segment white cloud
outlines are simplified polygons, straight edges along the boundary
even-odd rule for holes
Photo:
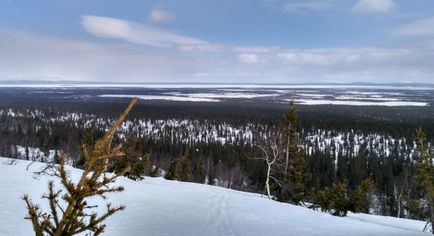
[[[285,11],[291,12],[304,11],[317,11],[322,10],[328,7],[329,3],[325,0],[300,0],[298,1],[289,1],[285,6]]]
[[[235,52],[240,53],[257,53],[259,54],[264,53],[268,53],[273,51],[278,50],[278,47],[236,47],[232,50]]]
[[[179,47],[180,49],[180,50],[188,52],[189,51],[202,51],[217,52],[224,48],[224,46],[223,45],[213,44],[199,44],[197,45],[183,45]]]
[[[146,25],[120,19],[106,17],[86,15],[82,17],[81,23],[87,32],[95,36],[105,38],[118,39],[137,44],[158,47],[171,47],[199,49],[206,50],[210,48],[214,48],[213,45],[203,40],[170,32]]]
[[[356,62],[361,58],[361,53],[354,49],[307,49],[305,50],[289,50],[277,53],[276,56],[283,61],[291,64],[306,65],[328,66],[332,65],[341,64],[343,65]]]
[[[164,23],[172,21],[175,17],[172,13],[166,10],[159,8],[155,8],[153,9],[152,9],[149,15],[150,20],[157,23]]]
[[[287,48],[235,47],[224,46],[218,51],[202,51],[198,53],[186,53],[176,48],[152,49],[131,44],[80,41],[58,38],[27,32],[0,30],[0,79],[29,79],[38,78],[42,79],[53,78],[77,80],[111,81],[152,82],[269,82],[290,83],[288,82],[307,83],[313,81],[326,81],[349,82],[357,81],[374,82],[412,81],[423,82],[431,82],[434,74],[434,47],[425,44],[395,47],[295,49]]]
[[[239,54],[238,56],[238,60],[243,63],[251,64],[256,63],[259,61],[259,56],[257,54],[249,53],[245,53],[243,54]]]
[[[335,4],[335,2],[340,0],[262,0],[264,3],[268,5],[274,7],[279,7],[277,8],[282,9],[286,12],[304,12],[317,11],[324,10],[329,8]]]
[[[283,50],[274,56],[283,63],[287,63],[296,66],[311,66],[331,68],[336,67],[335,69],[339,67],[343,70],[351,70],[357,68],[365,68],[371,69],[381,65],[385,69],[394,66],[402,66],[403,68],[407,68],[417,60],[424,61],[430,50],[425,51],[420,47],[386,48],[365,47],[367,48],[335,48],[313,49],[301,49]]]
[[[8,31],[0,30],[0,79],[45,79],[54,77],[65,80],[120,81],[170,81],[174,78],[182,79],[185,75],[190,75],[202,68],[202,63],[197,61],[180,59],[175,56],[146,52],[144,48],[131,45],[117,45],[73,40],[51,37],[24,31]]]
[[[419,20],[405,24],[399,27],[392,31],[392,33],[396,35],[407,36],[434,36],[434,17],[430,17],[432,18],[428,18]]]
[[[360,0],[354,5],[353,10],[357,12],[376,13],[388,13],[392,11],[396,6],[395,2],[392,0]]]

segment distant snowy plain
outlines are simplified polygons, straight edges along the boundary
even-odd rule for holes
[[[48,94],[52,98],[84,99],[95,98],[127,98],[135,96],[142,100],[151,100],[183,102],[207,102],[211,103],[231,101],[242,102],[261,102],[286,104],[288,100],[292,100],[301,105],[367,106],[400,107],[419,107],[430,106],[434,101],[433,91],[434,85],[430,84],[341,84],[232,84],[206,83],[80,83],[36,83],[8,84],[0,82],[0,89],[24,90],[26,93],[35,95]]]

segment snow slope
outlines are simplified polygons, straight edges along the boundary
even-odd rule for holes
[[[328,214],[317,212],[301,207],[280,203],[263,198],[257,194],[247,193],[206,185],[165,180],[161,178],[148,178],[144,180],[137,182],[121,177],[118,182],[126,188],[125,192],[109,195],[109,201],[115,204],[125,204],[127,208],[108,219],[106,235],[171,235],[184,236],[205,235],[209,236],[218,235],[274,235],[365,235],[429,235],[421,232],[425,222],[362,214],[351,214],[346,218],[335,217]],[[35,162],[26,170],[27,165],[31,162],[23,161],[10,165],[10,159],[0,158],[0,235],[32,235],[31,223],[23,218],[26,213],[24,203],[20,198],[24,193],[28,193],[34,202],[40,203],[43,207],[47,207],[47,203],[39,198],[47,189],[47,181],[53,177],[46,175],[36,175],[32,173],[41,169],[45,164]],[[68,168],[73,178],[77,179],[80,174],[80,169]],[[100,199],[93,200],[102,203]]]

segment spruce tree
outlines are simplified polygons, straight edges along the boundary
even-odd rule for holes
[[[434,179],[434,160],[433,156],[430,152],[430,147],[426,144],[426,140],[425,135],[420,127],[416,132],[418,143],[417,150],[419,157],[416,168],[416,180],[418,184],[422,190],[423,196],[428,204],[428,211],[427,213],[428,217],[428,221],[431,225],[431,230],[434,235],[434,232]]]
[[[131,179],[136,180],[141,180],[145,174],[146,168],[149,162],[149,158],[147,154],[144,153],[142,144],[139,138],[134,135],[128,141],[125,150],[126,158],[110,160],[109,169],[112,172],[118,173],[127,168],[129,169],[125,176]]]
[[[170,180],[177,180],[178,178],[177,174],[177,170],[178,160],[176,159],[172,161],[170,163],[166,173],[164,177],[165,179]]]
[[[53,163],[56,164],[60,164],[60,159],[59,154],[57,150],[55,150],[53,158]]]
[[[342,181],[336,182],[317,193],[315,201],[315,205],[319,205],[322,211],[330,212],[332,214],[338,216],[346,216],[348,211],[368,213],[370,204],[369,197],[371,193],[374,188],[374,182],[369,179],[365,179],[352,191],[349,190],[348,184]]]
[[[288,183],[289,193],[289,199],[292,203],[299,204],[307,199],[308,195],[308,189],[307,184],[310,179],[310,175],[307,168],[307,164],[305,158],[300,150],[296,150],[298,151],[292,156],[292,167],[289,171],[289,179]]]
[[[333,183],[331,187],[328,187],[323,190],[318,192],[316,199],[317,204],[321,207],[321,210],[325,212],[329,212],[333,215],[338,216],[346,216],[348,209],[348,195],[346,187],[347,187],[346,182],[339,182]]]
[[[302,151],[299,147],[299,140],[297,130],[297,124],[298,120],[295,106],[293,100],[289,104],[288,110],[284,115],[285,126],[284,127],[284,141],[283,143],[285,152],[284,155],[284,159],[279,161],[279,165],[275,172],[275,178],[281,181],[278,185],[275,185],[278,200],[285,202],[290,202],[295,204],[299,204],[304,201],[305,201],[308,196],[308,190],[307,186],[311,176],[310,175],[307,166],[307,162]]]
[[[89,211],[98,206],[90,206],[87,201],[90,198],[99,196],[105,199],[107,193],[124,191],[122,186],[113,186],[113,184],[119,176],[123,175],[123,173],[115,174],[107,174],[106,172],[108,161],[113,158],[126,156],[121,150],[122,146],[120,145],[114,148],[110,147],[114,135],[136,102],[138,98],[133,98],[127,108],[116,121],[112,128],[106,133],[104,137],[98,140],[93,148],[83,145],[83,151],[86,162],[82,174],[77,183],[74,183],[69,177],[65,168],[65,154],[60,154],[60,164],[54,174],[59,178],[64,189],[56,190],[53,181],[50,181],[48,185],[48,193],[42,197],[48,200],[50,211],[45,213],[38,205],[33,204],[27,195],[22,196],[25,202],[28,210],[27,219],[31,220],[33,227],[36,236],[50,235],[57,236],[69,236],[83,233],[90,230],[95,235],[99,235],[104,232],[106,225],[102,223],[106,218],[125,208],[123,205],[117,207],[107,204],[106,212],[101,215]]]
[[[25,152],[25,158],[26,160],[30,160],[29,149],[26,145]]]
[[[194,177],[194,181],[200,183],[204,183],[205,181],[206,175],[204,167],[203,158],[202,156],[198,156],[195,160],[193,165],[193,169],[192,172]]]
[[[189,161],[187,157],[188,156],[185,156],[181,158],[179,163],[180,165],[180,173],[178,174],[180,182],[181,181],[187,181],[189,180],[190,170],[190,166]]]
[[[351,194],[350,203],[350,210],[354,212],[359,212],[368,213],[369,211],[369,196],[372,191],[374,188],[374,183],[371,179],[366,179],[361,182],[361,184],[354,189]]]
[[[145,154],[146,155],[139,156],[137,160],[131,165],[131,169],[129,177],[135,180],[139,179],[139,180],[143,179],[143,177],[145,174],[146,167],[148,166],[149,160],[149,156]]]

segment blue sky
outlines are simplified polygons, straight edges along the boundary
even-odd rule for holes
[[[170,0],[162,1],[140,0],[84,0],[78,1],[41,0],[35,1],[13,0],[0,0],[0,79],[109,81],[150,82],[214,82],[269,83],[350,82],[434,82],[434,1],[430,0],[219,0]]]

